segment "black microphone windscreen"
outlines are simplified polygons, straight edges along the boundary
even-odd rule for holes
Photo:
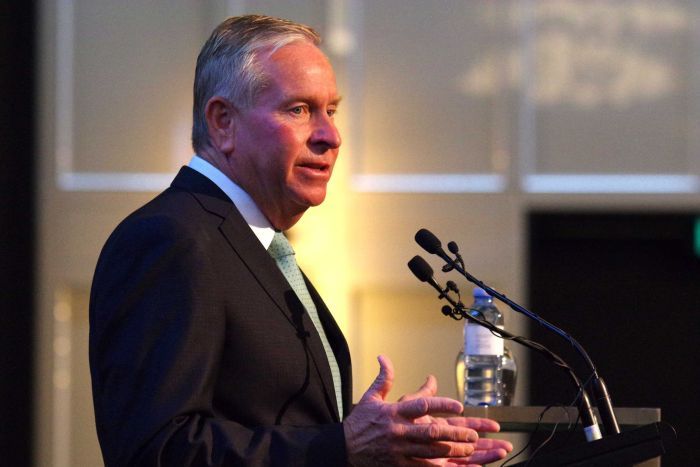
[[[408,262],[408,267],[418,279],[422,282],[426,282],[430,280],[433,276],[433,271],[430,265],[420,256],[416,255]]]
[[[436,254],[442,251],[441,242],[433,233],[426,229],[422,227],[415,235],[415,240],[423,249],[432,254]]]

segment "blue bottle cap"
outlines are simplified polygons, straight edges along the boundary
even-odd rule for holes
[[[479,287],[475,287],[473,290],[473,295],[476,299],[477,297],[481,298],[491,298],[491,297],[486,291]]]

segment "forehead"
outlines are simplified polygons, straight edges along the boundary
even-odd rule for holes
[[[337,99],[336,82],[334,71],[330,62],[323,52],[314,44],[304,41],[298,41],[286,45],[269,54],[264,54],[259,61],[260,69],[265,77],[266,85],[263,91],[275,91],[285,93],[310,93],[324,95],[332,99]]]

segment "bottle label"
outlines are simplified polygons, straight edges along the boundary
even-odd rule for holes
[[[491,333],[488,329],[482,326],[470,324],[466,326],[465,341],[466,355],[503,355],[504,351],[504,340]],[[499,328],[504,329],[500,325]]]

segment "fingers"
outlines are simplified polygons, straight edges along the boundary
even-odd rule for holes
[[[431,459],[435,460],[439,459],[456,458],[468,458],[473,455],[475,449],[473,444],[454,442],[435,442],[431,443],[415,443],[407,444],[402,450],[402,454],[408,458],[423,459]]]
[[[479,438],[477,433],[465,427],[435,424],[429,424],[420,429],[421,425],[416,425],[405,433],[403,438],[414,443],[409,454],[416,458],[443,458],[447,465],[476,465],[487,464],[505,458],[513,449],[512,443],[499,439]]]
[[[470,443],[476,443],[479,438],[478,434],[473,430],[463,427],[452,426],[444,424],[431,423],[429,424],[415,424],[399,425],[402,427],[397,434],[408,441],[423,443],[437,442],[442,441]]]
[[[397,413],[402,416],[408,419],[415,419],[427,415],[436,413],[449,414],[460,414],[463,410],[462,404],[453,399],[445,397],[417,397],[417,398],[404,401],[397,403]]]
[[[491,450],[496,450],[501,449],[507,452],[511,452],[513,449],[513,444],[506,440],[487,438],[480,438],[476,443],[476,450],[486,451]]]
[[[500,460],[506,457],[513,449],[513,447],[511,443],[505,440],[481,438],[475,443],[475,449],[473,453],[466,458],[458,460],[458,463],[463,463],[467,465],[479,465],[486,464]]]
[[[421,397],[430,397],[434,396],[437,392],[437,380],[433,375],[429,375],[424,383],[416,392],[402,396],[398,402],[412,400]]]
[[[393,364],[389,358],[383,355],[379,355],[377,358],[380,366],[380,370],[378,375],[360,400],[360,403],[379,400],[383,402],[393,386],[394,374]]]
[[[476,417],[450,417],[446,419],[448,424],[459,426],[464,426],[472,429],[478,432],[487,432],[494,433],[500,431],[500,425],[494,420]]]
[[[493,449],[489,450],[475,450],[472,455],[468,456],[466,460],[468,465],[479,465],[491,463],[504,458],[508,455],[508,451],[504,449]]]
[[[401,460],[400,465],[403,467],[429,467],[434,466],[449,467],[453,467],[465,465],[469,465],[460,461],[466,458],[458,458],[454,459],[444,458],[437,458],[431,459],[414,457],[416,458],[406,458]],[[469,466],[472,467],[482,467],[480,466]]]
[[[482,465],[491,463],[505,458],[509,453],[504,449],[494,449],[481,451],[477,448],[471,455],[461,456],[446,456],[442,458],[420,458],[417,456],[410,462],[405,465],[420,465],[424,466],[428,465],[455,466],[482,467]]]

